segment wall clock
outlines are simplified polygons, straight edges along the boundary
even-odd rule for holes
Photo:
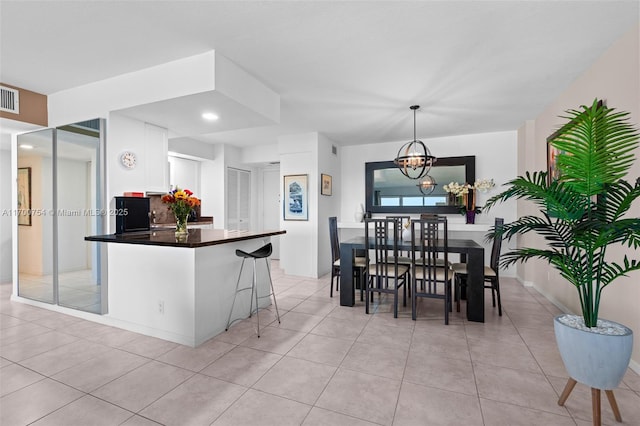
[[[125,167],[129,169],[133,169],[136,165],[136,157],[134,153],[129,151],[123,152],[120,158],[121,164]]]

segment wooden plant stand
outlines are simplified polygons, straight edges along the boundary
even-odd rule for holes
[[[601,389],[591,388],[592,399],[593,425],[596,426],[601,426]],[[558,401],[558,406],[563,406],[575,386],[577,381],[570,377]],[[605,390],[605,394],[606,394],[617,422],[622,422],[622,420],[620,412],[612,390]]]

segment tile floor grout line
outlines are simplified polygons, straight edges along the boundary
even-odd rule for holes
[[[479,419],[483,424],[487,424],[488,419],[485,419],[485,411],[480,401],[491,401],[497,404],[502,404],[506,406],[517,407],[532,412],[534,416],[536,412],[560,416],[571,419],[572,422],[576,424],[583,421],[585,419],[575,417],[572,411],[566,410],[562,415],[554,411],[547,411],[548,406],[541,406],[541,408],[537,405],[532,406],[525,404],[519,405],[518,403],[508,402],[498,394],[489,398],[481,398],[476,368],[481,365],[487,365],[491,367],[497,367],[515,371],[529,371],[513,366],[518,364],[506,363],[509,366],[504,366],[488,364],[481,359],[475,362],[470,350],[472,339],[480,339],[485,340],[491,337],[491,333],[483,338],[481,334],[472,335],[471,333],[475,328],[475,332],[484,330],[477,328],[463,318],[461,322],[456,325],[462,325],[465,335],[466,347],[470,354],[471,368],[472,373],[480,410],[480,415]],[[524,326],[517,326],[512,317],[508,314],[508,310],[505,309],[510,326],[514,331],[514,335],[525,345],[528,355],[532,357],[540,373],[544,378],[545,382],[552,387],[553,391],[557,394],[558,392],[551,382],[551,378],[556,382],[558,377],[550,373],[556,370],[543,368],[543,362],[546,358],[535,357],[533,349],[537,348],[536,343],[540,337],[536,336],[532,330],[537,330],[541,328],[530,325],[540,321],[527,322]],[[407,324],[397,322],[393,324],[386,321],[373,321],[377,319],[382,319],[392,314],[386,311],[387,308],[384,303],[378,303],[375,308],[375,313],[372,313],[370,318],[366,321],[355,338],[350,341],[349,348],[337,367],[317,397],[309,410],[305,413],[304,417],[300,422],[301,424],[308,419],[311,412],[319,399],[326,390],[328,386],[334,378],[338,370],[342,368],[350,370],[343,366],[346,358],[356,344],[367,328],[372,326],[399,327],[398,329],[407,329]],[[164,364],[177,368],[183,369],[191,373],[187,378],[166,393],[159,397],[149,404],[153,404],[160,399],[197,375],[211,377],[201,372],[229,352],[239,347],[243,347],[238,344],[229,342],[220,341],[231,347],[231,348],[219,355],[200,370],[196,371],[163,361],[157,359],[174,349],[170,349],[161,353],[149,355],[141,355],[123,348],[122,345],[136,341],[135,337],[126,343],[119,343],[121,346],[104,346],[110,350],[116,350],[138,357],[149,360],[143,364],[129,371],[118,376],[119,378],[140,367],[147,364],[152,360]],[[44,333],[61,332],[78,339],[73,342],[67,343],[48,350],[44,353],[60,349],[78,342],[83,343],[100,344],[99,342],[95,342],[84,337],[66,333],[59,328],[51,328],[51,321],[48,325],[39,323],[36,321],[47,321],[45,317],[40,313],[33,311],[30,308],[18,313],[18,310],[11,312],[12,314],[7,316],[20,322],[16,325],[13,325],[7,328],[23,325],[19,323],[35,325],[49,329]],[[335,318],[328,316],[333,313],[337,313],[342,307],[332,302],[333,308],[322,315],[318,315],[317,311],[312,313],[304,312],[299,312],[309,315],[322,316],[322,320],[309,330],[304,332],[296,330],[289,330],[303,335],[297,343],[292,347],[287,350],[285,354],[278,354],[278,363],[286,356],[292,358],[297,358],[289,353],[304,339],[311,335],[318,336],[324,336],[321,334],[317,334],[313,332],[321,322],[328,318]],[[307,293],[312,292],[304,297],[301,301],[291,308],[290,312],[297,306],[307,301],[311,301],[313,303],[322,302],[321,292],[325,291],[328,284],[323,281],[317,280],[307,280],[303,282],[305,286],[309,284],[313,285],[313,288],[309,287],[309,290],[301,290],[301,292]],[[253,388],[253,385],[263,378],[264,374],[248,387],[241,386],[244,390],[236,399],[226,406],[224,410],[213,420],[214,423],[238,401],[238,400],[247,393],[249,389],[255,390],[264,394],[300,403],[299,401],[280,396],[272,393],[258,390]],[[402,394],[402,386],[411,382],[404,380],[407,378],[406,373],[408,366],[408,357],[413,346],[416,337],[418,333],[418,328],[416,324],[412,324],[410,334],[411,337],[409,347],[405,361],[402,377],[400,381],[401,386],[398,395]],[[2,368],[8,366],[15,365],[30,371],[39,376],[50,379],[53,381],[58,382],[73,389],[77,389],[71,386],[54,379],[48,374],[43,374],[24,366],[20,363],[40,355],[33,355],[18,362],[13,361],[3,358],[3,364],[6,359],[6,363]],[[59,411],[63,407],[68,406],[87,395],[100,400],[131,413],[131,411],[90,394],[92,392],[85,392],[78,389],[82,396],[75,400],[67,403],[55,409],[41,418],[49,416],[51,413]],[[513,293],[514,299],[522,299],[528,308],[528,303],[532,302],[537,305],[545,306],[546,311],[550,314],[554,314],[546,308],[546,305],[532,295],[525,295],[525,300]],[[367,420],[356,416],[350,415],[329,409],[318,407],[319,409],[356,419]],[[640,392],[627,384],[627,390],[630,390],[628,397],[640,398]],[[2,291],[0,294],[0,298],[3,302],[3,309],[7,303],[6,299],[10,296],[10,292]],[[156,422],[156,420],[135,413],[124,420],[126,422],[137,416]],[[397,410],[400,397],[398,396],[394,410],[393,417],[393,421],[396,421]],[[10,395],[17,391],[23,390],[28,387],[45,379],[40,379],[39,381],[11,392]],[[357,305],[350,312],[355,314],[363,306]],[[489,331],[490,327],[491,316],[490,315],[488,321],[485,325],[485,330]],[[213,378],[222,382],[236,384],[219,378]],[[327,365],[321,362],[305,360],[316,364]],[[350,319],[342,319],[338,317],[338,321],[348,322]],[[537,340],[526,340],[524,336],[528,336]],[[58,314],[52,312],[50,321],[54,320],[53,316]],[[272,352],[255,349],[254,350],[267,353],[272,353]],[[434,388],[444,390],[450,392],[456,392],[443,388]],[[13,343],[24,342],[29,338],[17,341]],[[399,320],[404,321],[402,311]],[[324,307],[319,306],[316,308],[324,310]],[[32,307],[39,311],[43,308]],[[266,326],[274,325],[273,321]],[[94,359],[95,355],[89,358],[89,360]],[[108,382],[97,388],[98,389],[110,382]],[[419,330],[424,333],[427,329]],[[140,411],[147,409],[144,406]],[[273,366],[266,371],[271,371]],[[4,334],[4,328],[0,332]],[[544,362],[544,366],[550,363]],[[464,396],[469,394],[460,393]],[[79,322],[86,320],[77,320]],[[447,333],[438,333],[442,335]],[[350,311],[344,310],[345,313]],[[22,319],[26,317],[30,319]],[[300,292],[295,295],[298,296]],[[344,341],[346,339],[339,339]],[[309,405],[304,403],[300,404]],[[513,401],[519,401],[514,399]]]
[[[475,369],[475,365],[471,349],[469,342],[469,336],[467,330],[468,324],[465,322],[463,322],[463,328],[465,335],[465,340],[467,349],[469,352],[469,354],[471,369],[474,381],[474,385],[476,390],[476,398],[478,402],[478,406],[480,411],[480,415],[482,420],[482,424],[486,426],[485,414],[483,408],[480,395],[480,390],[478,384],[478,380]],[[462,304],[461,306],[461,312],[462,310]]]

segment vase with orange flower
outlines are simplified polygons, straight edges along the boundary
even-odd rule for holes
[[[163,203],[168,204],[168,208],[173,212],[176,220],[176,229],[175,234],[177,238],[183,238],[188,235],[187,224],[189,216],[196,206],[200,206],[200,201],[197,197],[193,196],[193,192],[187,189],[181,189],[177,186],[175,189],[164,195],[163,195],[161,199]]]

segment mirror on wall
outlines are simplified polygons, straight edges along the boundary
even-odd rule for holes
[[[105,217],[102,213],[102,175],[100,155],[104,131],[104,120],[96,119],[18,136],[18,169],[24,168],[28,164],[31,169],[32,229],[19,223],[18,292],[20,296],[94,313],[106,313],[106,289],[101,286],[101,248],[99,244],[84,241],[84,236],[102,233]],[[35,286],[35,282],[48,283],[47,297],[41,297],[35,289],[39,288],[44,295],[44,288]],[[20,144],[29,144],[34,147],[29,150],[20,149]],[[18,200],[20,205],[20,183]]]
[[[373,213],[432,213],[436,214],[459,213],[460,206],[454,204],[457,200],[451,199],[443,188],[443,185],[453,182],[463,183],[475,181],[475,156],[439,157],[429,173],[437,183],[433,192],[427,195],[423,194],[417,186],[418,180],[409,179],[401,173],[393,161],[369,162],[365,164],[366,200],[366,211]]]

